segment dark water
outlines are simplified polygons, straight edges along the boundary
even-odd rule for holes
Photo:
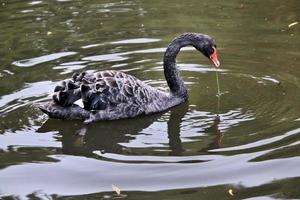
[[[300,199],[300,73],[299,68],[300,24],[288,27],[292,23],[300,20],[300,0],[281,1],[277,0],[253,1],[234,0],[230,1],[210,1],[206,0],[176,1],[93,1],[48,0],[38,1],[1,0],[0,8],[0,199],[115,199],[112,184],[119,186],[126,199]],[[219,72],[220,84],[223,94],[218,103],[215,71],[210,62],[191,48],[183,49],[178,58],[178,64],[190,94],[190,101],[167,112],[141,118],[108,122],[101,122],[85,126],[79,121],[68,121],[52,120],[33,108],[32,103],[50,99],[53,86],[61,80],[69,77],[75,72],[113,69],[124,71],[141,79],[153,86],[167,88],[162,69],[162,56],[166,46],[174,36],[187,31],[200,32],[211,35],[217,40],[221,65]],[[220,121],[215,118],[219,113]],[[231,188],[233,196],[228,193]]]

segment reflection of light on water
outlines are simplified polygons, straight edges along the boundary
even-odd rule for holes
[[[276,79],[269,76],[266,76],[261,78],[264,80],[270,81],[277,84],[278,84],[281,82],[277,80]]]
[[[129,135],[133,138],[127,142],[120,143],[122,146],[130,148],[145,148],[158,147],[156,148],[168,147],[169,140],[167,130],[168,130],[167,123],[169,119],[170,111],[162,116],[160,121],[155,122],[148,127],[141,131],[140,131],[138,135]],[[193,110],[186,113],[183,119],[181,124],[177,125],[180,126],[180,137],[182,143],[186,143],[199,140],[198,136],[206,135],[206,130],[215,124],[216,115],[211,113]],[[224,133],[229,129],[233,127],[237,126],[244,122],[254,120],[254,113],[247,111],[245,114],[240,107],[237,109],[228,111],[227,113],[223,113],[219,114],[220,120],[217,125],[220,132]]]
[[[240,76],[253,79],[258,81],[256,82],[261,84],[265,84],[264,85],[271,83],[279,84],[282,83],[278,80],[270,76],[257,77],[253,75],[245,74],[238,74],[236,75]],[[234,75],[233,73],[232,75]]]
[[[229,70],[227,69],[220,69],[222,68],[214,69],[213,67],[199,64],[191,63],[177,63],[177,65],[180,70],[180,71],[184,71],[197,72],[204,73],[216,71],[221,72],[226,72]],[[163,62],[158,62],[156,63],[158,66],[150,68],[150,69],[144,71],[163,71],[162,64],[163,66]],[[186,49],[189,50],[193,50],[191,49]]]
[[[167,163],[165,162],[173,163],[189,161],[195,161],[202,162],[214,160],[219,159],[224,157],[226,156],[218,155],[210,155],[190,156],[167,156],[169,157],[163,156],[140,156],[142,155],[136,156],[126,155],[110,153],[104,153],[104,154],[100,151],[94,151],[93,153],[104,158],[113,160],[117,161],[128,162],[146,162],[151,163],[149,162],[154,162]]]
[[[244,113],[243,114],[242,108],[237,108],[237,109],[229,111],[230,112],[219,114],[221,122],[220,121],[219,128],[220,130],[225,131],[230,128],[238,125],[243,122],[250,121],[255,119],[255,113],[251,112],[252,111],[247,111]]]
[[[252,159],[268,152],[266,151],[229,156],[212,156],[213,159],[207,162],[193,163],[133,163],[105,161],[96,159],[77,156],[63,155],[50,155],[49,157],[56,160],[58,162],[28,163],[20,165],[11,166],[0,171],[1,182],[0,183],[1,191],[7,195],[16,195],[21,197],[25,197],[33,191],[40,190],[48,194],[73,195],[86,194],[100,192],[111,191],[111,183],[117,181],[122,187],[122,191],[156,191],[176,189],[214,186],[228,184],[238,184],[245,187],[254,187],[269,183],[276,180],[300,176],[299,166],[300,162],[299,158],[295,157],[257,162],[248,162]],[[121,156],[120,159],[135,159]],[[119,155],[107,155],[115,158]],[[27,180],[25,186],[21,180]],[[179,160],[175,156],[174,161]],[[168,158],[171,162],[172,157]]]
[[[31,9],[30,9],[26,10],[22,10],[21,13],[30,13],[35,11]]]
[[[67,66],[66,64],[62,64],[59,66],[54,67],[54,69],[64,69],[66,70],[60,74],[72,73],[75,70],[81,69],[86,67],[86,65],[78,65],[78,63],[86,63],[89,61],[95,62],[96,61],[103,61],[108,62],[123,61],[129,59],[129,55],[135,54],[156,53],[165,52],[166,48],[151,48],[153,49],[138,50],[126,52],[107,54],[98,55],[83,57],[81,61],[75,61],[69,63],[73,63],[77,62],[77,64]],[[30,67],[47,62],[59,59],[60,58],[77,54],[77,52],[58,52],[60,53],[55,53],[37,57],[16,61],[11,63],[19,67]],[[132,39],[113,42],[110,44],[127,44],[133,43],[131,44],[150,42],[156,42],[160,39],[146,38],[135,38],[137,39]],[[102,45],[104,44],[93,44],[91,45],[82,46],[83,49],[86,49]],[[194,47],[185,47],[180,50],[185,51],[194,50]],[[210,71],[207,68],[206,71]]]
[[[41,81],[43,82],[39,82],[28,84],[26,84],[24,88],[20,90],[10,94],[2,96],[0,99],[0,112],[9,112],[18,108],[32,103],[33,102],[29,99],[36,97],[40,97],[41,101],[41,97],[49,94],[49,91],[52,91],[55,85],[56,84],[50,81]]]
[[[91,45],[87,45],[80,47],[83,49],[87,49],[100,46],[104,44],[89,44]]]
[[[211,113],[201,111],[193,110],[189,112],[188,112],[184,118],[184,123],[183,121],[182,128],[183,132],[182,135],[184,135],[184,130],[188,131],[189,130],[194,130],[191,132],[198,133],[203,133],[204,129],[210,127],[213,123],[215,119],[216,115]],[[231,110],[225,113],[220,113],[219,115],[220,119],[220,123],[218,125],[220,131],[221,129],[223,133],[225,131],[228,129],[238,125],[243,122],[254,120],[254,115],[255,114],[250,111],[245,112],[240,108],[236,108],[238,109]],[[195,136],[198,134],[194,135]]]
[[[75,71],[86,67],[85,63],[87,63],[87,61],[72,61],[74,62],[69,62],[63,63],[58,66],[53,67],[53,69],[61,69],[64,71],[59,74],[66,74],[71,73]]]
[[[42,1],[33,1],[28,3],[30,5],[36,5],[42,3]]]
[[[225,148],[213,150],[210,151],[218,152],[227,151],[231,151],[247,149],[257,147],[263,146],[268,144],[273,143],[277,141],[279,141],[283,139],[292,135],[295,135],[300,133],[300,128],[296,128],[298,129],[292,130],[281,135],[266,139],[264,139],[251,143],[244,145],[237,146]]]
[[[129,135],[135,139],[132,139],[126,143],[119,143],[123,146],[128,147],[138,148],[153,147],[166,147],[166,144],[168,144],[168,139],[166,129],[167,131],[167,126],[166,122],[155,122],[143,130],[137,135]]]
[[[57,147],[61,148],[62,145],[60,141],[54,140],[53,139],[54,135],[58,133],[54,131],[41,134],[35,132],[35,130],[26,129],[21,131],[17,131],[13,133],[0,134],[0,149],[5,151],[9,149],[11,150],[12,148],[15,149],[23,147]]]
[[[109,62],[116,61],[121,61],[129,59],[128,55],[136,54],[155,53],[165,52],[166,48],[151,48],[153,49],[138,50],[125,52],[108,54],[104,54],[92,56],[83,57],[82,60],[89,61],[105,61]],[[184,48],[182,48],[181,51],[185,51],[194,50],[194,48],[186,47]]]
[[[160,39],[152,38],[136,38],[134,39],[123,40],[112,42],[110,43],[113,44],[136,44],[149,43],[156,42],[160,41]]]
[[[52,68],[55,69],[59,69],[57,70],[63,69],[63,72],[59,73],[61,74],[65,74],[72,73],[72,72],[86,67],[86,65],[62,65],[64,66],[60,65],[62,66],[56,66]]]
[[[35,66],[35,65],[51,61],[64,57],[74,55],[78,53],[76,52],[62,52],[58,53],[55,53],[38,57],[27,59],[16,61],[11,64],[13,64],[19,67],[28,67]]]
[[[129,58],[127,57],[123,56],[128,54],[126,53],[114,53],[112,54],[107,54],[92,56],[90,56],[82,58],[82,60],[91,61],[107,61],[105,62],[120,61],[126,60]]]

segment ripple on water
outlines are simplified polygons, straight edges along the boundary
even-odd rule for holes
[[[166,113],[159,118],[159,119],[148,126],[143,128],[137,135],[136,133],[130,134],[129,132],[130,139],[126,142],[120,142],[119,144],[127,148],[155,148],[155,151],[171,151],[170,147],[170,143],[172,143],[172,140],[177,140],[181,142],[179,143],[186,144],[193,143],[197,141],[201,140],[207,136],[213,135],[218,136],[218,134],[224,134],[232,128],[240,125],[245,122],[253,121],[255,114],[250,111],[245,112],[241,109],[231,110],[225,113],[220,113],[217,122],[216,120],[217,114],[211,113],[192,109],[183,115],[181,120],[172,123],[181,123],[171,125],[171,120],[173,120],[174,114],[171,112]],[[196,154],[195,149],[191,149],[191,154]],[[177,135],[178,133],[178,138],[173,139],[172,137]]]
[[[217,68],[209,66],[199,64],[191,63],[178,63],[177,66],[179,67],[180,71],[197,72],[205,73],[217,71],[218,72],[227,72],[230,70],[222,68]],[[163,71],[163,62],[157,62],[156,64],[159,66],[153,67],[147,70],[148,71]]]
[[[129,56],[135,54],[141,54],[156,53],[165,52],[166,48],[153,48],[149,49],[139,50],[124,52],[108,54],[104,54],[92,56],[83,57],[82,60],[89,61],[106,61],[108,62],[121,61],[129,59]],[[195,49],[190,47],[186,47],[181,50],[182,51],[188,51],[193,50]]]
[[[133,39],[121,40],[119,41],[111,42],[111,44],[136,44],[151,43],[160,41],[160,39],[152,38],[137,38]]]
[[[128,53],[115,53],[111,54],[107,54],[91,56],[86,57],[82,58],[82,60],[87,61],[104,61],[108,62],[123,61],[128,59],[129,58],[124,56],[124,55],[128,55]]]
[[[15,150],[19,148],[30,147],[35,147],[33,148],[40,147],[46,148],[49,147],[55,147],[60,148],[61,146],[61,142],[53,140],[53,137],[58,133],[54,131],[53,131],[41,134],[34,132],[34,130],[26,129],[24,130],[16,131],[13,133],[0,134],[0,149],[4,150],[5,151],[10,151]]]
[[[228,112],[222,113],[217,114],[200,111],[194,110],[188,112],[184,118],[184,121],[182,125],[182,128],[188,130],[195,130],[196,127],[201,128],[198,130],[202,130],[209,127],[213,124],[218,114],[220,121],[218,124],[219,129],[223,131],[227,131],[226,130],[238,125],[243,122],[250,121],[255,119],[255,113],[248,111],[244,112],[241,108],[238,108],[233,110],[229,110]]]
[[[279,159],[254,163],[248,161],[260,155],[265,152],[256,152],[256,153],[241,155],[216,157],[216,159],[205,162],[195,163],[167,163],[147,164],[121,163],[104,161],[81,157],[62,155],[63,156],[55,155],[49,157],[59,161],[54,163],[29,163],[10,167],[0,171],[0,175],[2,178],[0,185],[2,192],[8,195],[18,195],[24,197],[34,191],[39,190],[49,194],[72,195],[86,194],[100,192],[111,191],[111,184],[116,184],[122,188],[122,191],[154,191],[185,188],[204,187],[227,184],[232,184],[239,183],[240,186],[251,187],[269,183],[275,179],[280,179],[300,176],[300,172],[298,169],[300,162],[299,158],[291,158]],[[26,188],[19,180],[27,180]],[[289,170],[285,170],[288,166]],[[81,166],[84,162],[84,167]]]
[[[272,137],[264,136],[265,132],[261,132],[261,138],[254,142],[245,144],[235,143],[229,143],[224,149],[217,146],[202,148],[201,143],[211,137],[211,132],[218,134],[230,134],[234,127],[248,128],[247,122],[251,124],[260,122],[259,116],[265,116],[262,111],[275,107],[269,95],[274,94],[271,88],[278,84],[269,76],[261,76],[257,78],[243,76],[241,80],[247,82],[249,88],[253,87],[259,88],[256,93],[265,97],[259,99],[266,107],[262,109],[259,105],[256,98],[250,99],[248,108],[236,107],[219,113],[220,121],[216,121],[216,114],[208,111],[197,110],[197,106],[190,106],[188,111],[183,113],[181,121],[170,121],[173,115],[172,110],[162,115],[152,123],[136,133],[123,130],[118,135],[124,134],[127,138],[116,142],[121,146],[123,154],[119,154],[114,152],[102,153],[101,148],[94,149],[93,153],[95,157],[91,158],[63,155],[52,155],[47,157],[53,158],[57,162],[27,163],[8,167],[0,171],[0,176],[4,182],[0,182],[0,187],[3,193],[22,196],[26,196],[33,191],[39,190],[49,194],[72,195],[111,191],[111,184],[117,184],[122,190],[147,191],[172,190],[185,188],[204,187],[228,184],[238,184],[243,187],[251,187],[269,183],[276,179],[282,179],[300,176],[298,168],[300,162],[297,157],[283,158],[277,158],[272,160],[254,161],[256,159],[267,155],[282,148],[299,145],[295,142],[277,148],[268,148],[248,153],[233,153],[237,151],[260,147],[300,134],[299,128]],[[3,143],[0,142],[0,148],[7,150],[7,143],[11,143],[11,149],[23,147],[45,147],[68,148],[53,140],[59,133],[63,138],[65,134],[54,131],[50,131],[45,134],[37,135],[27,135],[28,138],[23,141],[24,133],[3,135]],[[171,151],[172,137],[178,133],[176,146],[182,145],[184,150],[192,155],[178,156],[153,156],[151,151],[161,155]],[[31,96],[39,95],[52,90],[53,83],[45,82],[46,87],[40,87],[43,83],[29,86],[33,90],[23,91]],[[93,59],[81,60],[83,61],[63,63],[59,65],[62,69],[66,69],[70,66],[84,65]],[[180,67],[193,71],[203,75],[202,71],[197,69],[203,66],[183,63]],[[12,101],[12,97],[3,96],[1,104],[7,105]],[[234,82],[238,79],[228,71],[219,70],[222,73],[226,73]],[[221,96],[230,100],[235,99],[234,92]],[[29,180],[25,188],[19,180]],[[23,98],[22,91],[12,96]],[[157,84],[162,82],[150,80],[149,83]],[[91,148],[86,143],[80,148]],[[134,50],[120,55],[130,55]],[[84,136],[89,132],[81,134],[85,143]],[[247,96],[240,99],[246,102]],[[150,156],[145,155],[143,151],[147,151]],[[35,90],[36,87],[43,88],[42,90]],[[104,134],[100,128],[99,133]],[[263,85],[258,81],[264,81]],[[30,140],[31,136],[36,139]],[[208,69],[207,73],[211,73]]]
[[[55,53],[38,57],[27,59],[16,61],[15,60],[12,64],[17,66],[20,67],[30,67],[43,63],[55,60],[60,58],[77,54],[77,52],[58,52],[60,53]]]
[[[98,44],[91,44],[83,46],[80,47],[83,49],[87,49],[96,47],[104,45],[105,44],[101,44],[97,43]]]
[[[63,63],[58,66],[53,67],[53,69],[63,70],[63,71],[59,73],[61,74],[68,74],[80,69],[82,69],[86,67],[85,63],[87,63],[87,61],[72,61],[74,62],[69,62]]]
[[[32,1],[27,4],[31,5],[35,5],[40,4],[43,2],[41,1]]]
[[[20,90],[10,94],[2,96],[0,99],[0,113],[8,113],[19,108],[27,105],[30,104],[35,101],[34,99],[42,100],[43,98],[42,97],[48,96],[50,91],[52,91],[55,85],[56,84],[50,81],[42,81],[40,82],[26,84],[23,89]]]
[[[226,148],[214,149],[216,150],[211,150],[209,151],[216,152],[233,151],[249,149],[253,148],[260,147],[276,142],[284,139],[291,136],[296,135],[300,133],[300,128],[299,128],[292,130],[280,135],[275,136],[270,138],[260,140],[252,143],[248,143],[248,144],[231,147]],[[292,145],[297,145],[297,143],[296,143]],[[280,148],[282,148],[281,146]]]

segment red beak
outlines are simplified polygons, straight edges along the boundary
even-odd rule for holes
[[[211,54],[210,59],[214,64],[217,68],[218,67],[220,66],[220,63],[217,56],[217,49],[214,47],[213,46],[214,52]]]

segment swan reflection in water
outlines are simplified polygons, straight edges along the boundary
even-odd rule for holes
[[[221,119],[219,115],[215,115],[217,116],[215,117],[212,125],[204,130],[205,133],[207,134],[211,134],[215,135],[214,140],[208,145],[209,146],[198,151],[201,152],[206,152],[212,149],[216,149],[221,147],[223,138],[224,136],[224,132],[223,132],[219,129],[219,125],[221,121]]]
[[[131,140],[135,139],[137,135],[145,129],[149,127],[161,117],[163,113],[132,119],[99,122],[86,125],[79,121],[64,121],[52,119],[48,119],[38,130],[38,132],[58,131],[61,136],[62,146],[62,152],[65,154],[78,155],[93,156],[94,150],[99,150],[103,153],[105,152],[119,154],[126,154],[127,149],[122,146],[122,143],[127,143]],[[183,104],[170,110],[170,115],[167,124],[168,143],[170,152],[168,155],[177,156],[181,155],[185,151],[180,136],[180,130],[183,123],[183,119],[189,109],[188,103],[183,103]],[[203,148],[198,152],[202,152],[221,147],[220,146],[222,141],[223,135],[219,129],[218,126],[220,122],[220,118],[216,117],[212,125],[204,130],[205,133],[211,135],[215,135],[214,141],[209,144],[208,147]]]

